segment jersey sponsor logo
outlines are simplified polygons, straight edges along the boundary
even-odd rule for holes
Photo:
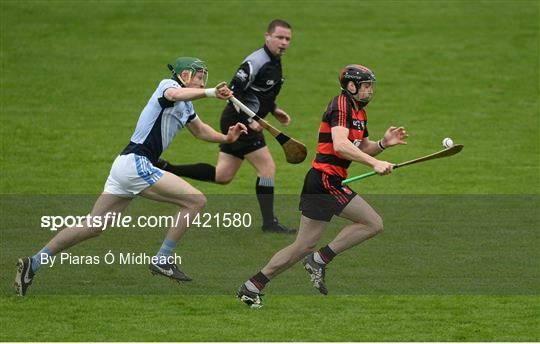
[[[352,125],[355,129],[360,130],[364,130],[366,121],[362,120],[353,120],[352,123]]]
[[[236,74],[236,78],[237,78],[242,81],[246,81],[248,77],[248,75],[243,69],[239,69]]]

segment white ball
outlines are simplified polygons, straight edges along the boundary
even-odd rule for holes
[[[442,142],[442,144],[445,148],[449,148],[453,146],[454,144],[452,139],[450,138],[444,138]]]

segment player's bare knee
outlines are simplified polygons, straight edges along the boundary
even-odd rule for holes
[[[368,224],[369,231],[370,231],[372,235],[376,235],[383,231],[383,222],[382,218],[378,215],[377,215],[370,219],[370,220]]]
[[[276,167],[274,162],[270,161],[257,168],[257,173],[259,177],[261,177],[269,179],[274,178],[276,173]]]
[[[199,194],[193,194],[189,202],[188,208],[193,209],[191,210],[199,211],[203,210],[206,206],[207,202],[207,198],[201,193],[197,193]]]
[[[267,176],[264,177],[270,178],[274,178],[276,173],[276,167],[273,161],[272,162],[272,163],[268,165],[264,172]]]
[[[229,184],[232,180],[234,176],[232,175],[216,175],[215,183],[223,185]]]

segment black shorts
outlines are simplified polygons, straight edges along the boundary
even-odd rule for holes
[[[220,144],[220,151],[224,153],[232,155],[243,160],[245,155],[262,148],[266,146],[265,139],[263,133],[252,130],[249,126],[245,118],[238,114],[232,105],[228,104],[222,112],[220,123],[221,131],[223,134],[227,134],[229,127],[234,125],[239,122],[244,123],[248,129],[248,133],[241,135],[237,141],[230,144]]]
[[[334,175],[330,175],[315,169],[311,168],[306,175],[300,199],[299,209],[303,215],[311,219],[316,220],[329,222],[334,215],[339,215],[348,204],[357,194],[347,186],[341,185],[343,178]]]

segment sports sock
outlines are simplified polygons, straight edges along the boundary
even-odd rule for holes
[[[208,164],[204,163],[200,163],[187,165],[174,165],[167,163],[163,169],[178,176],[185,177],[198,180],[211,182],[215,182],[216,170],[215,166]]]
[[[331,262],[332,260],[336,255],[336,253],[327,245],[323,247],[318,251],[314,253],[314,259],[317,263],[322,264],[327,264]]]
[[[176,242],[173,242],[175,241],[169,239],[165,239],[159,251],[157,252],[156,257],[168,257],[172,255],[172,252],[176,246]]]
[[[249,290],[257,293],[263,290],[268,282],[270,281],[263,273],[259,271],[257,274],[252,277],[247,281],[245,283],[246,288]]]
[[[274,198],[274,177],[270,178],[258,177],[256,183],[256,192],[263,219],[263,224],[269,224],[273,222],[274,218],[273,208]]]
[[[41,259],[47,257],[51,255],[51,253],[47,246],[45,246],[37,253],[32,257],[32,270],[35,274],[38,271],[41,265]]]

